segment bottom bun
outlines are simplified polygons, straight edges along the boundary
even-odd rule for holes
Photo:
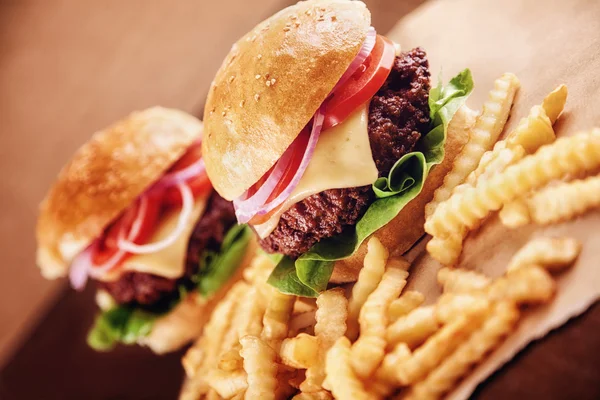
[[[435,191],[443,182],[444,178],[450,170],[456,157],[469,139],[469,131],[475,120],[476,112],[463,105],[457,112],[448,127],[448,135],[445,147],[445,157],[442,163],[434,167],[428,177],[420,194],[407,204],[399,214],[391,221],[373,234],[393,255],[401,255],[411,248],[424,234],[425,212],[425,205],[431,201]],[[332,276],[330,281],[334,283],[344,283],[356,281],[360,270],[363,266],[363,261],[367,251],[368,238],[351,257],[336,262]]]
[[[172,311],[155,321],[153,328],[149,335],[140,339],[137,344],[149,347],[155,354],[162,354],[178,350],[186,344],[200,336],[205,323],[209,320],[211,314],[216,304],[219,303],[233,285],[242,278],[244,269],[248,266],[256,251],[256,242],[252,239],[249,243],[242,263],[232,278],[210,299],[206,299],[195,293],[189,295],[175,307]]]

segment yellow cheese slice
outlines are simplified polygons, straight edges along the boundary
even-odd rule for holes
[[[299,183],[290,196],[279,210],[268,220],[262,224],[253,226],[260,238],[266,238],[276,227],[282,214],[295,204],[314,194],[330,189],[357,187],[371,184],[378,178],[378,171],[373,159],[368,134],[368,103],[353,114],[341,124],[322,132],[317,143],[313,156],[306,170]]]
[[[208,193],[195,199],[193,211],[186,222],[186,226],[182,233],[173,244],[162,250],[148,254],[140,254],[129,257],[125,260],[121,268],[117,268],[114,274],[108,274],[100,279],[104,281],[113,281],[119,278],[124,271],[134,271],[156,275],[171,279],[180,278],[184,273],[188,243],[194,228],[197,222],[203,213],[210,193]],[[156,242],[166,238],[175,228],[182,209],[178,209],[170,212],[163,216],[154,233],[148,241],[150,243]]]

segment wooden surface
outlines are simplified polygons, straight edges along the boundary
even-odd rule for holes
[[[0,162],[4,171],[0,180],[0,235],[4,262],[0,271],[0,365],[9,360],[0,374],[0,399],[32,399],[174,398],[182,376],[178,354],[158,359],[140,348],[121,348],[110,354],[96,354],[85,346],[84,339],[95,309],[91,287],[82,295],[65,289],[65,284],[42,281],[34,264],[33,234],[37,205],[59,169],[73,152],[95,130],[134,109],[156,104],[180,108],[199,115],[210,80],[233,41],[263,18],[292,2],[287,0],[153,1],[136,0],[91,2],[76,0],[0,0]],[[528,349],[477,390],[476,397],[484,398],[600,399],[600,306],[595,306],[591,311]],[[381,33],[388,31],[398,19],[421,1],[373,0],[366,1],[373,13],[373,23]],[[467,26],[471,18],[488,19],[493,26],[493,15],[476,16],[476,0],[468,11],[457,11],[421,28],[429,43],[446,34],[445,28],[451,21]],[[498,58],[467,66],[490,75],[475,77],[488,81],[505,68],[505,60]],[[443,51],[460,57],[462,50],[471,43],[454,43]],[[598,72],[584,70],[580,79],[598,81]],[[558,14],[556,31],[561,31]],[[584,7],[578,1],[573,7]]]

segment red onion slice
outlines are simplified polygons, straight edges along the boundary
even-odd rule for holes
[[[257,207],[253,209],[245,208],[238,213],[236,205],[236,214],[239,223],[244,223],[248,221],[256,215],[263,215],[273,210],[285,201],[291,194],[298,184],[306,169],[314,152],[323,125],[325,113],[324,112],[325,107],[322,105],[317,111],[313,118],[313,124],[309,139],[302,159],[299,166],[287,187],[274,199],[268,203]],[[275,170],[281,169],[281,174],[283,174],[291,157],[296,149],[291,145],[284,154],[286,159],[282,157],[276,166]]]
[[[359,52],[346,71],[339,80],[331,92],[332,93],[346,82],[356,71],[360,65],[364,63],[364,62],[372,51],[375,45],[377,35],[375,29],[371,26],[368,31],[364,42]]]
[[[238,198],[233,200],[236,216],[239,223],[246,223],[256,214],[256,210],[264,204],[273,191],[277,184],[281,179],[290,160],[294,152],[290,151],[291,146],[278,161],[266,180],[255,194],[247,198],[248,191]]]
[[[147,254],[156,252],[164,249],[173,244],[182,233],[193,211],[194,203],[194,197],[190,187],[183,183],[180,183],[176,185],[180,192],[182,199],[182,208],[175,228],[167,237],[160,241],[152,243],[141,245],[132,242],[132,238],[136,235],[129,235],[127,239],[121,237],[118,241],[118,246],[121,251],[134,254]],[[132,226],[132,230],[137,225],[141,226],[141,216],[144,214],[138,213],[138,216]]]
[[[267,204],[266,204],[256,213],[259,215],[263,215],[271,211],[280,205],[290,196],[302,177],[314,153],[323,124],[325,115],[325,107],[323,104],[315,114],[313,118],[313,124],[308,143],[304,154],[300,164],[294,176],[288,185],[277,197]]]
[[[93,264],[92,259],[92,255],[97,242],[95,241],[89,246],[75,257],[71,264],[69,272],[69,278],[71,285],[75,290],[79,291],[83,290],[87,282],[90,269]]]
[[[205,172],[205,166],[203,158],[199,158],[199,159],[185,168],[181,170],[174,172],[166,174],[149,189],[153,191],[156,190],[160,190],[177,185],[182,184],[195,177]]]

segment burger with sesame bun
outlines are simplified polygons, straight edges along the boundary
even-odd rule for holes
[[[252,233],[244,226],[237,226],[232,204],[213,191],[207,176],[201,152],[202,122],[180,111],[156,107],[135,113],[94,135],[91,140],[82,146],[60,173],[41,205],[37,228],[37,262],[44,276],[51,279],[68,275],[74,289],[82,290],[91,277],[98,289],[97,298],[101,311],[88,337],[88,344],[99,350],[108,350],[118,343],[147,345],[157,353],[172,352],[199,335],[213,305],[236,279],[250,254]]]
[[[250,224],[265,251],[283,255],[268,281],[283,292],[314,297],[330,283],[356,281],[365,253],[365,240],[373,235],[398,255],[407,250],[423,235],[424,207],[442,181],[454,158],[466,141],[467,133],[459,129],[447,131],[452,118],[473,118],[462,108],[473,87],[470,71],[465,69],[446,84],[431,85],[427,53],[421,48],[401,50],[399,45],[379,34],[371,25],[369,9],[360,1],[330,0],[308,0],[286,8],[259,24],[235,44],[219,69],[209,92],[204,115],[206,135],[202,147],[207,172],[217,192],[226,199],[233,201],[238,222]]]

